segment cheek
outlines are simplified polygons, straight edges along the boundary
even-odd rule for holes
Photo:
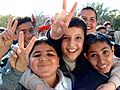
[[[62,40],[61,48],[65,48],[67,46],[67,42],[63,41]]]
[[[30,67],[33,71],[34,70],[37,68],[37,60],[31,60],[30,63]]]
[[[95,23],[93,23],[93,27],[95,28],[96,31],[96,28],[97,24]]]
[[[80,49],[83,50],[83,46],[84,40],[81,41],[77,43],[77,44]]]
[[[62,51],[64,52],[67,46],[67,43],[66,42],[62,42],[61,47]]]
[[[53,65],[58,66],[59,64],[59,59],[57,58],[53,59],[52,60]]]
[[[90,60],[88,59],[92,66],[95,68],[97,64],[97,60]]]

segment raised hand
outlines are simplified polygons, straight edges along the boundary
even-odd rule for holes
[[[16,29],[18,21],[15,21],[12,27],[12,22],[13,18],[11,15],[7,25],[7,30],[4,30],[0,35],[0,60],[8,50],[13,42],[13,41],[15,34],[14,33]]]
[[[12,67],[17,69],[18,70],[22,72],[26,69],[29,61],[28,60],[28,56],[33,46],[36,39],[36,37],[33,37],[25,49],[24,46],[24,35],[22,31],[21,31],[19,35],[19,37],[18,44],[19,44],[17,49],[14,49],[14,53],[12,53],[12,57],[8,60],[10,60],[10,63]]]
[[[36,22],[37,24],[35,16],[32,14],[32,18],[33,22],[32,22],[34,26],[35,28],[36,26]]]
[[[63,0],[63,4],[62,11],[61,13],[56,13],[55,17],[52,18],[51,23],[51,28],[50,35],[52,39],[57,39],[61,38],[65,30],[67,29],[71,19],[73,17],[75,9],[76,9],[77,5],[77,3],[75,2],[72,8],[69,13],[67,13],[66,8],[67,7],[66,2],[67,4],[66,0]]]

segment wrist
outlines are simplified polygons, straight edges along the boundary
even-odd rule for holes
[[[112,90],[116,90],[116,84],[114,82],[110,81],[108,82],[114,89]]]
[[[27,69],[27,65],[25,64],[23,64],[18,60],[16,64],[16,70],[21,71],[19,72],[23,72]]]
[[[6,54],[9,49],[10,48],[4,48],[6,47],[2,48],[1,47],[0,57],[0,61],[2,59],[5,54],[5,52]]]
[[[54,32],[53,30],[50,30],[50,37],[55,40],[57,40],[61,38],[63,34],[58,32]]]

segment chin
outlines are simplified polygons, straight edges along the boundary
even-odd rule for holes
[[[101,71],[99,72],[105,73],[109,73],[110,71],[110,69]]]
[[[77,58],[69,58],[69,61],[73,61],[72,62],[77,60],[75,59]]]

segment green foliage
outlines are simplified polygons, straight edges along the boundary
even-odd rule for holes
[[[6,28],[7,27],[7,23],[9,19],[10,15],[5,15],[7,16],[0,16],[0,27],[5,27]]]
[[[115,28],[115,30],[119,30],[120,32],[120,15],[118,15],[115,19],[115,24],[114,22]]]

